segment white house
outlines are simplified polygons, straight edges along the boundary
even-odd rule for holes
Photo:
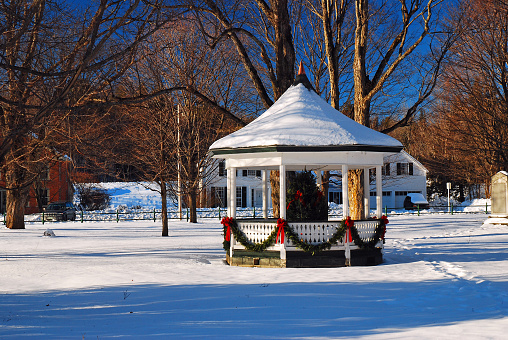
[[[262,185],[261,170],[237,169],[236,174],[237,178],[236,183],[236,201],[237,207],[262,207]],[[223,207],[227,207],[227,174],[224,160],[219,160],[217,168],[217,174],[216,179],[209,184],[209,188],[206,190],[209,196],[210,200],[208,204],[214,207],[218,206]],[[271,203],[268,199],[269,206],[271,207]]]
[[[428,170],[419,162],[405,151],[399,153],[390,155],[384,157],[384,165],[382,169],[382,177],[383,185],[382,202],[383,208],[404,208],[404,200],[408,193],[421,193],[425,198],[427,197],[426,178]],[[342,205],[342,187],[339,175],[336,179],[332,176],[329,191],[329,202],[334,202]],[[371,180],[370,191],[370,209],[376,208],[376,200],[371,198],[376,196],[376,189]],[[371,172],[371,179],[376,176]]]
[[[427,196],[426,181],[427,169],[419,162],[405,151],[399,153],[390,155],[384,157],[384,165],[382,169],[383,191],[382,206],[389,208],[402,208],[404,200],[408,193],[420,193],[425,197]],[[237,169],[237,177],[236,181],[237,193],[237,207],[262,207],[262,183],[260,170]],[[220,159],[217,169],[218,175],[215,180],[211,183],[207,191],[211,197],[211,201],[207,205],[227,207],[226,190],[227,184],[225,165],[224,161]],[[340,173],[337,177],[332,175],[329,190],[329,195],[328,200],[342,205],[342,186]],[[376,197],[376,191],[375,184],[371,184],[370,197]],[[370,209],[376,208],[376,199],[370,199]],[[375,178],[375,174],[371,173],[371,178]]]

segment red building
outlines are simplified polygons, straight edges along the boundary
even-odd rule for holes
[[[71,165],[69,161],[64,159],[60,159],[52,162],[33,184],[30,189],[29,197],[25,209],[25,214],[29,214],[41,212],[41,206],[44,207],[51,202],[62,201],[73,201],[73,188],[70,176]],[[6,189],[0,189],[0,213],[4,213],[6,210]],[[5,182],[0,180],[0,186],[5,187]]]

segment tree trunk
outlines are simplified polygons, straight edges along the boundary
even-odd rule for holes
[[[323,171],[321,177],[321,185],[320,189],[323,194],[324,199],[326,199],[328,203],[329,185],[330,175],[330,171]]]
[[[348,194],[349,201],[350,215],[353,220],[359,220],[363,219],[364,213],[364,187],[363,174],[364,170],[359,169],[349,171],[348,175],[349,179],[349,196]]]
[[[280,216],[280,178],[279,171],[272,170],[270,173],[271,196],[272,202],[273,214],[274,218],[279,218]]]
[[[359,123],[368,127],[370,118],[370,99],[367,99],[372,87],[372,85],[367,74],[366,63],[366,54],[368,39],[368,0],[355,0],[356,23],[355,36],[355,51],[353,68],[354,78],[354,120]],[[364,204],[363,175],[363,170],[351,170],[349,173],[349,200],[350,214],[351,218],[357,220],[363,218]]]
[[[161,189],[161,193],[162,207],[161,211],[162,227],[162,236],[169,236],[168,227],[168,221],[167,200],[167,189],[165,181],[161,181],[160,185]]]
[[[6,227],[10,229],[25,229],[24,217],[25,207],[28,196],[28,187],[23,187],[24,174],[24,170],[19,168],[14,162],[9,165],[6,174],[6,182],[7,186],[6,197]]]
[[[197,223],[197,210],[196,212],[197,206],[197,196],[198,196],[197,192],[195,188],[191,188],[189,194],[189,222],[192,223]]]
[[[338,69],[339,65],[339,52],[342,42],[342,27],[347,7],[347,3],[343,2],[334,6],[327,0],[321,0],[321,7],[322,11],[321,16],[323,28],[325,51],[328,61],[327,65],[328,69],[330,89],[330,102],[331,106],[337,109],[339,106],[339,73]],[[335,25],[332,21],[335,11]]]

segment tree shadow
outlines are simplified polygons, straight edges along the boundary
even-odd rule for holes
[[[457,279],[419,282],[325,283],[305,283],[197,285],[136,285],[80,290],[26,294],[3,294],[0,299],[0,337],[6,339],[29,337],[60,339],[64,338],[103,339],[116,337],[137,339],[162,338],[229,338],[242,339],[347,338],[396,333],[422,327],[454,325],[463,322],[481,320],[487,324],[490,320],[508,317],[506,290],[506,285],[497,287],[490,283],[478,283]]]

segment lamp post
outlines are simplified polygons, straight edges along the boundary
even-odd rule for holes
[[[182,220],[182,191],[181,174],[181,170],[180,139],[180,105],[177,105],[177,177],[177,192],[178,204],[179,220]]]
[[[447,182],[446,184],[448,195],[448,212],[450,212],[450,196],[451,182]]]

